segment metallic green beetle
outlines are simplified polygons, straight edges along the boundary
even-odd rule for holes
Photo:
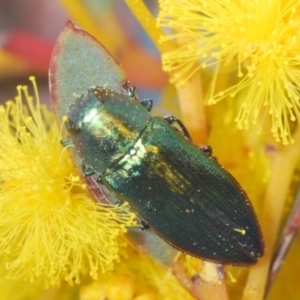
[[[148,100],[138,103],[133,88],[121,93],[101,87],[95,87],[73,100],[68,109],[66,126],[72,143],[83,162],[83,171],[86,176],[97,175],[97,181],[105,186],[121,201],[127,201],[131,209],[162,238],[174,247],[193,256],[225,264],[248,265],[255,263],[263,255],[264,247],[261,232],[252,207],[245,193],[233,177],[212,157],[208,147],[199,148],[191,142],[187,131],[180,121],[173,117],[162,118],[150,116],[152,101]]]

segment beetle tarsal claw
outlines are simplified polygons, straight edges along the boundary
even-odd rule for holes
[[[121,85],[123,89],[129,97],[136,98],[136,92],[135,94],[136,88],[136,87],[131,84],[129,80],[125,80],[125,81],[121,83]]]
[[[187,129],[181,121],[175,117],[171,115],[169,116],[167,116],[164,118],[170,125],[177,124],[180,130],[180,131],[184,137],[190,141],[192,141],[191,137]]]
[[[63,147],[73,146],[73,142],[71,141],[65,140],[61,140],[60,143]]]
[[[141,101],[141,102],[140,104],[146,108],[149,113],[152,109],[153,105],[153,100],[149,99],[148,99]]]
[[[98,176],[97,177],[96,179],[97,183],[103,184],[103,181],[101,176],[100,175]]]
[[[212,156],[213,150],[211,146],[208,145],[200,147],[200,150],[205,154],[210,157]]]
[[[145,221],[141,220],[141,230],[144,230],[142,231],[149,229],[150,227]]]
[[[91,176],[95,174],[95,173],[94,169],[87,165],[83,163],[82,166],[82,170],[85,176]]]

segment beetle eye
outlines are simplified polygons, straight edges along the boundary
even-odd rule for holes
[[[68,119],[66,123],[65,124],[67,130],[70,135],[75,136],[80,132],[80,129],[76,123],[69,119]]]

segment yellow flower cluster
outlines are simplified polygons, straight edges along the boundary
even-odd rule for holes
[[[126,243],[118,238],[126,232],[126,227],[133,224],[134,214],[122,207],[117,207],[95,203],[89,195],[85,185],[78,176],[68,154],[68,150],[60,145],[61,135],[54,120],[53,114],[44,106],[40,105],[36,91],[35,100],[29,95],[27,87],[18,86],[18,95],[14,101],[8,101],[5,106],[0,106],[0,174],[1,178],[0,191],[0,262],[7,270],[6,277],[13,279],[32,281],[39,277],[43,279],[46,285],[58,285],[63,281],[79,283],[81,274],[90,274],[91,278],[98,279],[98,273],[113,269],[114,263],[119,262],[119,248]],[[33,85],[36,89],[34,78],[31,78]]]
[[[126,253],[122,251],[126,257],[126,259],[122,259],[113,271],[100,275],[98,280],[86,285],[81,285],[79,294],[81,300],[96,300],[100,299],[121,300],[177,300],[190,300],[194,299],[178,282],[173,275],[164,268],[154,262],[140,251],[136,250],[134,246],[130,245],[126,248]]]
[[[161,41],[174,41],[179,45],[171,51],[164,53],[162,57],[164,70],[171,72],[172,80],[178,85],[184,85],[192,75],[201,69],[205,72],[212,73],[211,85],[205,96],[209,104],[213,104],[227,97],[238,97],[242,103],[236,119],[239,128],[248,128],[251,123],[262,122],[269,116],[271,120],[271,129],[276,141],[282,141],[284,145],[293,141],[290,123],[300,119],[299,91],[300,57],[299,53],[300,43],[300,2],[295,0],[289,1],[280,0],[236,1],[229,0],[221,1],[183,0],[179,1],[161,0],[158,21],[158,25],[172,30],[171,34],[162,37]]]

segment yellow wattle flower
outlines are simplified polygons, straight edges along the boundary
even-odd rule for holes
[[[18,95],[15,100],[6,102],[5,106],[0,106],[0,174],[1,178],[0,195],[0,263],[5,266],[7,271],[5,275],[7,278],[33,281],[37,278],[41,278],[46,286],[58,285],[63,281],[80,283],[81,274],[89,274],[93,279],[97,279],[99,274],[113,269],[115,263],[119,261],[119,248],[126,244],[121,237],[126,231],[126,227],[133,224],[134,215],[123,207],[115,207],[111,205],[105,205],[94,202],[88,193],[85,185],[78,176],[69,156],[68,150],[60,145],[61,134],[55,122],[53,114],[43,105],[39,101],[35,80],[31,77],[35,92],[35,99],[29,95],[27,87],[18,86]]]
[[[298,29],[300,24],[300,3],[295,0],[286,2],[282,0],[236,1],[229,0],[223,1],[181,0],[183,1],[161,0],[158,21],[159,26],[166,27],[172,30],[171,34],[162,37],[161,41],[175,41],[179,45],[173,50],[162,55],[164,69],[171,73],[174,82],[178,85],[184,85],[194,73],[201,69],[205,72],[214,72],[211,87],[207,93],[206,98],[209,104],[213,104],[227,97],[236,97],[237,93],[241,92],[242,104],[236,119],[239,128],[248,128],[251,123],[255,123],[259,120],[263,121],[268,114],[271,119],[271,130],[276,140],[286,144],[293,141],[290,123],[300,120],[299,92],[300,34]],[[218,79],[222,74],[223,85],[220,89]]]
[[[101,299],[118,300],[183,300],[190,300],[194,299],[178,282],[172,274],[172,269],[167,270],[163,267],[157,264],[143,253],[135,248],[132,244],[128,244],[128,248],[122,248],[123,258],[119,264],[118,263],[113,271],[99,275],[99,279],[88,284],[80,286],[79,296],[81,300],[97,300]],[[187,266],[191,263],[187,262]]]

